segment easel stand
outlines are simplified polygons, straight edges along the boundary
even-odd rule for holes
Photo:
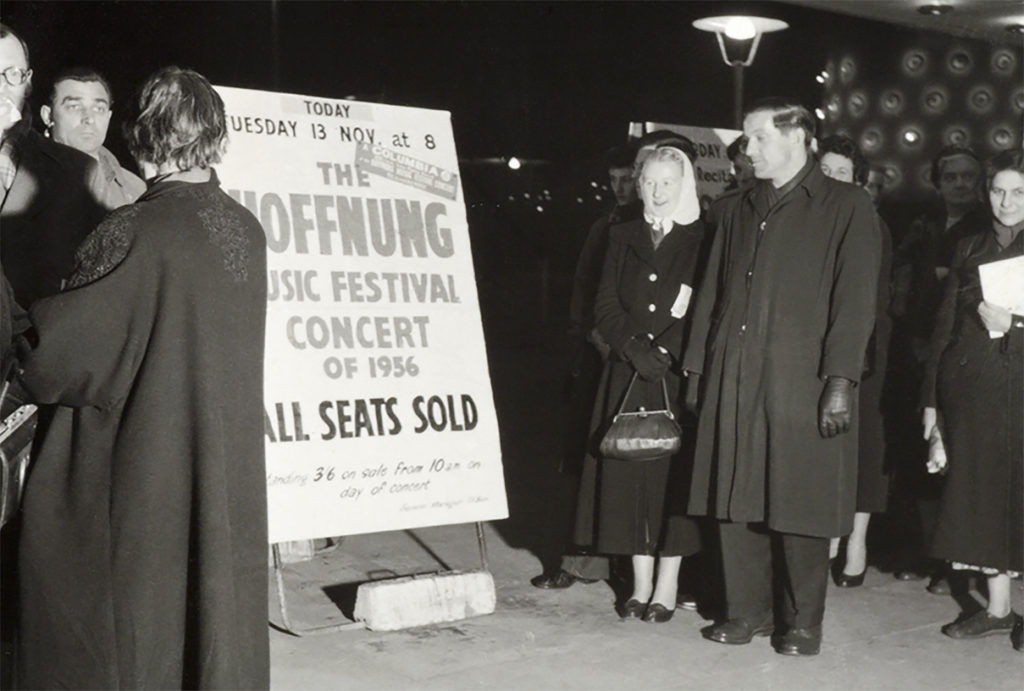
[[[379,581],[371,581],[360,585],[360,595],[364,590],[364,586],[379,588],[379,592],[386,600],[386,592],[389,588],[394,592],[405,591],[406,609],[411,610],[419,609],[420,619],[407,625],[419,625],[430,623],[431,612],[421,610],[439,610],[433,613],[439,618],[433,621],[452,621],[451,607],[445,607],[445,603],[439,603],[437,597],[426,597],[424,602],[407,602],[410,595],[415,600],[417,586],[427,585],[423,581],[446,579],[477,579],[475,584],[479,585],[481,573],[487,577],[483,582],[490,585],[489,597],[484,593],[484,608],[490,600],[490,611],[493,611],[493,582],[490,578],[485,538],[482,522],[475,522],[481,566],[479,572],[455,572],[415,536],[412,537],[437,560],[445,569],[435,572]],[[284,630],[296,636],[318,635],[365,628],[378,628],[362,620],[319,627],[299,628],[294,626],[289,617],[283,573],[283,563],[279,542],[272,545],[273,565],[281,616]],[[481,610],[478,599],[462,608],[456,607],[455,611],[470,611],[469,615],[489,613]],[[459,597],[462,591],[458,588],[443,588],[443,595],[449,599]],[[392,630],[406,627],[400,625],[386,625],[380,630]],[[360,603],[357,594],[357,614]],[[372,597],[367,590],[366,599]]]

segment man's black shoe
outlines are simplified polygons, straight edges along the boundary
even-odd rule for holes
[[[561,569],[559,569],[555,574],[542,574],[531,579],[531,584],[535,587],[542,589],[565,589],[570,587],[577,582],[585,584],[591,584],[597,582],[595,579],[585,579],[579,578]]]
[[[750,643],[755,636],[770,636],[774,629],[772,614],[769,612],[760,623],[754,623],[742,618],[734,618],[718,624],[707,627],[700,632],[706,639],[716,642],[729,645],[742,645]]]
[[[820,652],[822,635],[822,629],[821,625],[805,628],[790,628],[783,637],[777,652],[784,655],[797,656],[814,656]]]

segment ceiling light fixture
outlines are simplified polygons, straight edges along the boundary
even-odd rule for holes
[[[930,4],[917,7],[917,12],[923,15],[940,16],[951,12],[954,10],[953,6],[946,4]]]

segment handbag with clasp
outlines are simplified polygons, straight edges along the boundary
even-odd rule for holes
[[[625,412],[630,393],[638,375],[634,373],[617,412],[599,447],[602,457],[624,461],[647,461],[672,455],[681,448],[681,429],[670,408],[666,384],[664,378],[660,381],[663,393],[664,409],[648,411],[642,407],[634,412]]]

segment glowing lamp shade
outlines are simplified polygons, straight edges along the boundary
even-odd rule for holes
[[[789,27],[785,21],[760,17],[744,16],[720,16],[695,20],[692,25],[698,29],[716,34],[725,64],[732,66],[741,65],[745,67],[752,64],[760,39],[764,34],[783,30]],[[744,42],[738,46],[745,55],[729,55],[730,51],[726,47],[725,39],[735,42]]]
[[[692,26],[698,30],[714,33],[724,62],[734,72],[734,124],[737,129],[742,128],[743,68],[748,67],[752,64],[762,37],[765,33],[780,31],[789,27],[784,21],[769,18],[733,15],[703,18],[693,21]]]
[[[735,40],[748,40],[754,38],[757,33],[754,23],[750,18],[741,16],[729,17],[724,28],[724,32],[726,36]]]

